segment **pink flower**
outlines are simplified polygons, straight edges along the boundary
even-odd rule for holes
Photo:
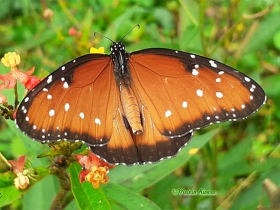
[[[17,175],[17,178],[15,178],[14,183],[16,188],[19,189],[26,189],[29,185],[30,184],[28,176],[25,176],[23,172],[25,162],[25,158],[27,158],[23,155],[19,157],[17,161],[13,160],[11,160],[7,161],[11,164],[11,168],[13,172]]]
[[[2,80],[2,82],[0,85],[0,89],[7,89],[14,88],[15,85],[18,80],[21,84],[25,84],[28,81],[31,74],[33,74],[33,73],[35,69],[33,66],[29,71],[24,72],[19,70],[16,68],[12,69],[10,73],[4,75],[0,75],[0,80]]]
[[[17,82],[17,81],[24,85],[28,90],[30,90],[34,87],[41,81],[38,77],[34,76],[30,76],[34,73],[35,68],[33,66],[30,70],[26,71],[22,71],[18,69],[17,65],[19,65],[21,60],[20,61],[20,57],[17,53],[13,52],[10,52],[5,54],[1,61],[5,66],[11,68],[11,70],[8,74],[0,75],[0,91],[4,89],[9,89],[14,88]],[[0,103],[4,103],[7,102],[7,98],[4,95],[0,94]]]
[[[40,78],[39,80],[38,77],[34,76],[29,76],[28,79],[24,85],[27,90],[29,91],[34,88],[37,84],[41,82]]]

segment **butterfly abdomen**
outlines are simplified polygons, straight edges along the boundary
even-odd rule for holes
[[[135,96],[130,87],[121,85],[120,87],[120,91],[122,106],[126,117],[132,130],[133,134],[140,134],[143,132],[143,128],[141,124],[140,112],[138,104]]]

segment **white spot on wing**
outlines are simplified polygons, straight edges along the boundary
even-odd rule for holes
[[[62,66],[61,69],[62,71],[65,70],[65,66]]]
[[[53,109],[52,108],[49,112],[49,116],[51,117],[55,115],[55,110]]]
[[[29,97],[26,97],[24,100],[24,102],[28,102],[29,101]]]
[[[94,122],[99,125],[101,125],[101,120],[99,118],[95,118]]]
[[[65,111],[67,112],[68,111],[70,107],[69,103],[66,103],[64,106]]]
[[[82,111],[79,115],[81,119],[84,119],[85,117],[84,113]]]
[[[192,75],[196,76],[197,75],[200,73],[195,69],[192,69]]]
[[[169,110],[168,109],[165,113],[165,117],[167,118],[171,116],[172,114],[173,113]]]
[[[52,95],[48,94],[47,97],[47,99],[52,99]]]
[[[224,71],[219,71],[218,74],[220,75],[224,74]]]
[[[69,86],[67,82],[64,82],[63,87],[64,88],[66,89],[70,87]]]
[[[29,117],[25,117],[25,120],[28,122],[29,121]]]
[[[196,94],[200,97],[204,96],[203,95],[203,91],[199,89],[196,91]]]
[[[244,78],[246,82],[250,82],[251,81],[250,78],[246,77],[244,77]]]
[[[210,65],[215,68],[217,68],[217,63],[216,65],[215,61],[211,60],[209,60]]]
[[[216,78],[216,82],[218,83],[221,82],[221,78]]]
[[[223,97],[223,93],[220,92],[216,92],[216,97],[218,98],[222,98]]]
[[[183,108],[187,108],[188,104],[186,101],[183,101],[182,106]]]
[[[191,58],[195,58],[195,55],[191,54],[190,56]]]
[[[47,88],[43,88],[43,91],[46,92],[49,90]]]
[[[49,75],[47,79],[47,83],[51,83],[52,81],[52,75]]]

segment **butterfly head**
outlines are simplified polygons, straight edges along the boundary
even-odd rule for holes
[[[113,42],[113,43],[110,48],[110,50],[112,55],[117,55],[115,54],[121,53],[121,54],[125,53],[125,47],[123,43],[121,42]]]

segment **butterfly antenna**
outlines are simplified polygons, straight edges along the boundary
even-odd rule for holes
[[[96,36],[96,34],[111,41],[113,43],[115,43],[113,40],[106,36],[104,36],[104,35],[97,32],[94,32],[94,36]]]
[[[120,42],[122,42],[122,41],[134,28],[138,27],[138,29],[140,29],[140,25],[138,24],[137,24],[131,28],[121,39]]]

